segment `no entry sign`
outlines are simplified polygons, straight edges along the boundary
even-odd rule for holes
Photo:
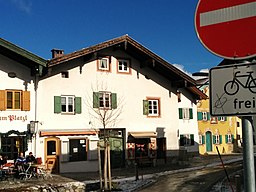
[[[244,59],[256,56],[256,0],[199,0],[196,11],[195,16],[195,28],[199,39],[204,46],[210,51],[216,55],[228,59]]]

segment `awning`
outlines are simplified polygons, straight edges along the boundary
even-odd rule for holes
[[[76,130],[69,129],[65,130],[57,130],[59,131],[53,130],[44,130],[40,131],[40,135],[41,137],[46,136],[67,136],[84,135],[96,135],[97,133],[97,131],[93,130]]]
[[[156,138],[157,134],[156,132],[128,132],[128,136],[131,136],[135,138]]]

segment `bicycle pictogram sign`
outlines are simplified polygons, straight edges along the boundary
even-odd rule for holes
[[[256,93],[256,78],[254,78],[252,74],[255,72],[253,71],[248,71],[247,74],[241,74],[240,75],[241,71],[236,71],[238,72],[235,72],[233,79],[227,82],[224,86],[224,90],[226,94],[230,95],[234,95],[239,91],[240,87],[240,86],[246,89],[249,89],[250,92],[255,93]],[[242,81],[242,79],[245,79],[245,81]]]

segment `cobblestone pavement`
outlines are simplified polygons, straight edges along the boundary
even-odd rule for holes
[[[40,179],[36,179],[36,178],[25,181],[16,180],[0,181],[0,191],[6,191],[4,192],[15,191],[30,191],[26,189],[37,186],[37,190],[29,190],[32,191],[41,191],[38,189],[42,189],[48,186],[53,188],[57,186],[63,186],[68,184],[66,183],[71,183],[77,186],[85,181],[94,181],[99,179],[99,174],[96,172],[91,172],[87,173],[68,173],[57,175],[53,175],[53,178],[49,178],[46,180]],[[207,166],[207,165],[215,162],[221,164],[220,158],[216,155],[212,156],[198,156],[190,159],[187,163],[177,164],[174,165],[168,162],[165,164],[158,165],[155,167],[140,167],[138,170],[139,176],[140,178],[147,174],[158,173],[173,170],[191,167]],[[112,180],[117,179],[129,177],[135,177],[135,168],[124,168],[120,169],[112,169]],[[232,159],[239,158],[237,157],[242,157],[242,154],[238,154],[234,155],[228,155],[222,156],[222,160],[225,161]],[[75,190],[78,191],[80,190]]]

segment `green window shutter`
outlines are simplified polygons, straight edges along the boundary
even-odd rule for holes
[[[227,121],[227,117],[224,117],[224,121]]]
[[[225,143],[228,143],[228,135],[225,135]]]
[[[93,108],[99,108],[99,93],[97,92],[93,92]]]
[[[54,113],[61,113],[61,97],[59,96],[54,96]]]
[[[81,108],[81,97],[75,97],[75,111],[77,114],[81,114],[82,109]]]
[[[117,94],[115,93],[111,93],[111,105],[112,109],[116,109],[117,107]]]
[[[190,134],[191,145],[194,145],[194,134]]]
[[[219,116],[217,118],[219,122],[221,119],[221,117]]]
[[[216,144],[216,136],[214,134],[213,139],[213,144]]]
[[[198,118],[198,120],[202,120],[203,119],[203,115],[202,114],[204,113],[201,112],[197,112]]]
[[[222,135],[219,135],[219,143],[222,144]]]
[[[210,120],[210,114],[211,113],[207,112],[207,120]]]
[[[205,144],[205,136],[202,135],[202,144]]]
[[[182,108],[179,108],[179,119],[183,119],[183,112]]]
[[[184,146],[184,135],[180,135],[180,146]]]
[[[143,100],[143,115],[148,115],[149,111],[149,107],[148,109],[149,105],[148,100]]]
[[[193,119],[193,109],[191,107],[189,110],[189,118],[192,119]]]
[[[232,135],[232,143],[234,143],[234,135],[232,133],[231,137]]]

